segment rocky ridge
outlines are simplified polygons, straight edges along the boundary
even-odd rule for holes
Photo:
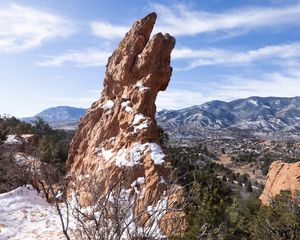
[[[53,107],[46,109],[32,117],[30,117],[22,118],[23,121],[33,124],[39,118],[41,118],[54,128],[60,128],[68,130],[76,129],[81,117],[85,114],[86,110],[87,109],[65,106],[56,106],[58,107]]]
[[[279,161],[277,161],[272,163],[269,169],[267,180],[264,190],[260,197],[260,201],[261,200],[263,204],[269,204],[272,198],[280,193],[280,191],[288,190],[292,192],[292,193],[296,191],[300,191],[300,160],[299,162],[291,163],[286,163]]]
[[[253,97],[255,96],[244,99],[240,99],[229,102],[218,101],[216,100],[187,108],[178,110],[164,110],[157,112],[157,123],[161,126],[169,133],[171,138],[182,138],[197,139],[217,136],[220,137],[238,137],[242,136],[247,137],[258,137],[277,140],[286,139],[300,139],[300,127],[299,123],[300,115],[300,97],[285,98],[279,97]],[[42,118],[54,128],[71,129],[76,129],[79,123],[80,119],[85,113],[85,109],[69,107],[57,107],[47,109],[33,117],[29,118],[23,118],[22,120],[32,123],[38,117]]]
[[[178,110],[164,110],[157,113],[157,120],[159,125],[170,134],[171,138],[184,138],[195,139],[219,136],[220,137],[230,136],[231,137],[258,137],[270,139],[287,139],[291,138],[300,139],[300,127],[299,123],[300,115],[300,97],[287,98],[273,97],[251,97],[244,99],[240,99],[228,102],[220,101],[213,101],[198,105],[189,108]]]
[[[168,34],[157,33],[149,41],[156,19],[156,14],[152,13],[135,23],[109,59],[107,67],[102,95],[98,101],[94,102],[81,121],[77,132],[71,144],[67,162],[69,190],[72,190],[75,182],[80,204],[87,206],[93,204],[93,198],[89,189],[92,181],[96,178],[98,190],[105,194],[115,190],[110,187],[121,180],[120,194],[125,195],[129,202],[135,199],[135,203],[129,210],[128,217],[136,216],[136,224],[140,226],[149,227],[152,209],[164,208],[157,218],[157,230],[164,235],[172,235],[175,230],[180,232],[185,227],[184,214],[180,211],[169,211],[170,208],[174,209],[182,202],[181,189],[178,185],[172,183],[172,169],[168,155],[159,143],[155,114],[156,110],[155,101],[159,91],[163,91],[167,88],[172,72],[170,64],[170,55],[176,40]]]

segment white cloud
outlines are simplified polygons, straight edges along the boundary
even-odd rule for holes
[[[70,21],[61,16],[44,11],[15,4],[11,4],[0,9],[0,52],[18,52],[33,48],[42,45],[45,41],[68,36],[75,32],[75,28]]]
[[[274,29],[282,26],[289,25],[299,26],[300,4],[297,3],[282,7],[261,7],[241,8],[223,12],[210,12],[195,10],[184,4],[168,5],[154,3],[150,5],[150,9],[158,13],[158,19],[153,32],[167,32],[175,36],[191,36],[200,34],[221,32],[220,39],[236,37],[235,36],[247,33],[249,31],[264,28]],[[130,25],[121,24],[121,25],[113,24],[107,21],[90,21],[90,27],[94,35],[109,40],[122,38],[130,28]]]
[[[183,48],[175,48],[172,52],[172,59],[178,60],[179,59],[189,59],[206,58],[213,59],[219,56],[224,56],[232,53],[233,52],[223,49],[209,48],[197,50],[196,49],[192,49],[185,47],[181,47]]]
[[[193,35],[221,31],[225,32],[238,30],[244,32],[246,31],[264,27],[276,27],[288,24],[299,25],[300,4],[296,4],[285,7],[273,7],[248,8],[238,9],[221,13],[213,13],[202,11],[197,11],[187,7],[186,5],[181,4],[173,6],[172,7],[160,4],[152,4],[153,9],[157,12],[159,17],[158,25],[155,31],[168,32],[172,35],[178,36],[185,35]]]
[[[288,6],[282,7],[263,7],[241,8],[223,12],[210,12],[195,10],[183,4],[178,4],[172,6],[154,3],[150,5],[150,9],[158,13],[158,18],[157,23],[154,29],[154,32],[167,32],[173,35],[178,36],[195,35],[208,33],[221,32],[222,34],[221,38],[228,38],[243,34],[251,30],[255,30],[261,28],[267,28],[272,29],[287,25],[292,25],[299,26],[300,4],[291,4]],[[109,40],[122,38],[130,28],[130,25],[121,24],[121,25],[113,24],[107,21],[90,21],[90,27],[94,35]]]
[[[128,26],[122,26],[114,25],[108,22],[100,21],[94,21],[90,23],[90,26],[92,30],[93,34],[99,37],[107,39],[112,39],[116,38],[118,39],[124,37],[126,32],[128,31],[130,27]]]
[[[252,96],[256,96],[267,97],[271,96],[280,97],[289,97],[300,96],[299,90],[300,88],[300,70],[299,69],[290,69],[281,74],[277,72],[264,74],[255,78],[244,76],[225,76],[222,82],[218,81],[210,81],[205,84],[205,89],[202,85],[198,87],[195,85],[192,90],[188,90],[174,89],[159,93],[157,103],[158,110],[167,109],[181,109],[195,105],[199,105],[205,102],[213,100],[218,100],[229,101],[242,98],[246,98]]]
[[[288,60],[294,62],[294,58],[300,58],[300,42],[297,42],[288,44],[266,46],[258,49],[241,52],[232,51],[224,49],[214,49],[212,48],[204,50],[197,50],[188,48],[184,48],[174,49],[172,56],[173,60],[187,59],[191,60],[188,66],[182,69],[187,70],[200,66],[219,65],[239,65],[248,64],[257,61],[265,59],[270,59],[267,64],[277,64],[281,63],[275,60],[282,59]]]
[[[188,66],[178,69],[181,70],[189,70],[193,68],[201,66],[220,65],[236,65],[238,66],[247,64],[262,60],[269,59],[268,64],[276,64],[285,65],[288,63],[296,63],[295,58],[300,58],[300,42],[295,42],[293,43],[267,46],[260,48],[243,52],[225,49],[212,48],[202,49],[193,49],[185,47],[175,48],[172,53],[172,60],[189,60]],[[59,66],[69,62],[79,67],[87,67],[104,66],[107,62],[108,57],[111,55],[111,47],[106,46],[102,49],[70,50],[57,56],[49,57],[46,60],[38,62],[37,64],[43,66]],[[278,61],[283,59],[285,61]]]
[[[250,78],[239,76],[226,77],[229,79],[220,87],[215,87],[213,91],[211,92],[213,97],[217,99],[229,100],[239,98],[243,98],[251,96],[256,96],[267,97],[269,96],[286,97],[300,96],[299,90],[300,88],[300,70],[292,71],[290,70],[284,73],[271,73],[265,74],[258,78]]]
[[[106,50],[92,49],[87,49],[85,50],[70,50],[60,55],[52,57],[48,57],[46,60],[38,62],[35,64],[42,66],[60,66],[69,63],[73,64],[78,67],[88,67],[105,66],[107,62],[108,58],[111,54],[111,52]]]
[[[212,99],[208,98],[210,97],[206,97],[199,91],[194,91],[178,89],[172,89],[174,90],[169,90],[162,92],[159,93],[158,96],[156,103],[157,107],[158,110],[167,109],[179,109],[192,106]]]

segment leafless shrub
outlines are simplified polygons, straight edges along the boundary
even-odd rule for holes
[[[0,145],[0,193],[7,192],[12,190],[20,186],[25,185],[29,183],[30,176],[31,174],[27,167],[17,162],[15,157],[16,151],[12,148],[4,145]]]
[[[67,239],[108,240],[135,239],[166,239],[160,228],[167,229],[169,235],[174,235],[182,233],[184,222],[184,215],[183,211],[184,205],[183,198],[180,200],[174,198],[182,193],[182,189],[173,183],[168,186],[159,199],[153,197],[151,192],[146,201],[143,197],[143,191],[132,188],[126,189],[126,176],[123,171],[117,179],[106,188],[99,180],[99,176],[89,176],[85,186],[84,195],[88,199],[85,207],[81,204],[83,180],[73,182],[73,191],[68,188],[68,194],[63,187],[60,187],[60,191],[65,191],[64,199],[54,198],[58,214],[61,220],[63,232]],[[57,191],[48,180],[49,188],[53,196],[57,196]],[[66,197],[67,193],[70,197]]]

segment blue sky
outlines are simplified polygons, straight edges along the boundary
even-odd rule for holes
[[[49,107],[61,105],[88,107],[100,96],[107,58],[118,45],[119,41],[134,21],[153,11],[157,12],[158,18],[154,32],[167,32],[176,37],[176,46],[172,54],[173,75],[167,91],[160,93],[157,102],[158,109],[177,109],[191,106],[215,99],[227,101],[252,96],[273,96],[290,97],[300,95],[300,0],[246,0],[242,1],[222,0],[167,1],[118,0],[103,1],[97,0],[12,0],[1,0],[0,5],[0,113],[7,113],[20,117],[31,116]]]

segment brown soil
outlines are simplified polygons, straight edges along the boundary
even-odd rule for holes
[[[266,176],[263,176],[261,170],[259,170],[255,169],[255,166],[251,166],[251,163],[242,165],[238,165],[231,161],[231,156],[226,154],[222,154],[219,156],[219,160],[214,160],[215,163],[223,165],[228,168],[232,170],[235,173],[240,173],[241,175],[246,174],[247,174],[250,176],[250,180],[252,181],[256,181],[259,183],[265,184],[266,180]],[[253,171],[253,170],[255,170],[254,174]]]

